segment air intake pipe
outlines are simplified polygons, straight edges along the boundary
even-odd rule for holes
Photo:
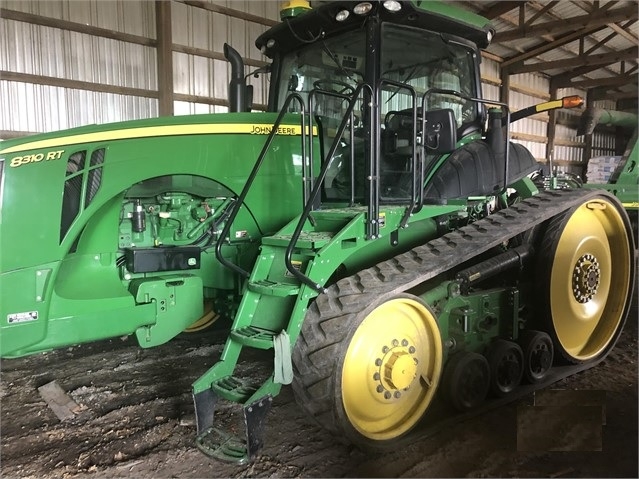
[[[228,44],[224,43],[224,55],[231,65],[231,78],[228,91],[229,109],[230,112],[244,112],[248,111],[247,92],[247,87],[244,74],[244,63],[239,53]]]

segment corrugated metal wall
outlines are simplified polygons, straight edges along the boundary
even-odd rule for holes
[[[178,3],[172,3],[172,26],[174,43],[221,53],[225,41],[238,51],[242,57],[257,61],[267,60],[256,48],[253,41],[269,27],[265,25],[226,16]],[[174,82],[175,93],[180,93],[222,99],[226,98],[227,86],[229,81],[230,69],[228,62],[174,51],[173,58]],[[218,1],[213,3],[250,13],[257,16],[275,21],[279,19],[279,3],[271,1]],[[228,111],[227,107],[193,102],[176,101],[175,106],[175,114],[189,114]],[[264,76],[257,78],[250,76],[248,82],[254,86],[254,105],[265,105],[267,101],[267,92],[268,84]],[[253,70],[256,66],[246,66],[246,74]]]
[[[555,167],[559,170],[582,175],[585,162],[590,158],[583,158],[584,148],[584,136],[577,136],[576,126],[581,109],[574,110],[557,110],[558,122],[556,126],[554,152]],[[509,103],[512,112],[550,99],[550,86],[548,78],[537,74],[519,74],[510,77]],[[522,144],[531,151],[534,157],[541,161],[547,161],[547,136],[549,117],[548,113],[540,113],[531,117],[520,120],[512,124],[511,132],[513,141]],[[499,62],[485,58],[482,61],[482,86],[484,98],[494,100],[499,100]],[[615,135],[597,132],[593,135],[591,157],[613,155],[615,150]],[[586,91],[572,89],[559,89],[558,98],[573,95],[578,95],[585,99]],[[606,100],[595,102],[595,107],[615,109],[615,101]],[[566,126],[567,122],[574,126]]]
[[[0,109],[0,130],[19,132],[45,132],[94,123],[102,123],[158,116],[158,99],[149,96],[158,88],[156,47],[143,45],[0,17],[0,70],[149,91],[147,96],[103,92],[1,79],[0,93],[4,107]],[[173,52],[174,93],[179,97],[174,103],[175,115],[228,111],[223,104],[226,97],[230,66],[220,56],[227,41],[247,60],[246,74],[266,60],[254,46],[254,39],[278,19],[279,1],[214,0],[207,3],[254,15],[249,20],[176,2],[171,3],[173,44],[208,52],[215,58],[177,51]],[[31,1],[5,0],[1,6],[5,9],[107,29],[150,39],[156,39],[155,3],[151,1],[121,0],[65,0]],[[513,111],[548,100],[549,79],[535,74],[511,76],[510,106]],[[523,144],[540,160],[546,160],[548,114],[539,114],[512,124],[513,140]],[[560,169],[581,172],[583,145],[574,128],[557,125],[554,160],[561,164]],[[487,99],[499,99],[499,63],[484,57],[482,62],[483,94]],[[614,135],[594,134],[592,156],[614,155]],[[254,86],[254,104],[259,107],[267,102],[267,79],[263,76],[249,79]],[[582,91],[559,90],[560,96],[575,94],[585,95]],[[599,102],[597,106],[614,109],[614,102]]]
[[[157,48],[5,18],[0,18],[0,70],[25,74],[147,90],[157,90]],[[19,132],[46,132],[89,124],[153,117],[158,116],[158,99],[139,96],[99,92],[33,83],[0,79],[0,91],[3,107],[0,111],[0,130]],[[155,4],[151,1],[115,0],[72,0],[28,1],[6,0],[1,4],[4,9],[92,26],[152,39],[156,38]],[[262,24],[178,3],[171,2],[173,43],[222,54],[224,41],[229,42],[243,57],[257,61],[265,60],[254,44],[254,39],[268,27]],[[225,100],[230,67],[226,61],[173,51],[174,93]],[[274,1],[233,1],[211,1],[210,3],[275,21],[279,18],[279,3]],[[227,111],[227,107],[189,101],[174,101],[175,114],[189,114]],[[250,83],[254,85],[254,104],[266,104],[267,79],[250,77]],[[246,74],[257,67],[247,65]]]
[[[0,70],[134,88],[157,89],[155,48],[55,28],[2,18],[0,22]],[[0,130],[11,130],[37,132],[49,131],[83,125],[157,116],[157,99],[87,91],[12,81],[0,80],[0,91],[6,108],[0,109]],[[121,1],[106,2],[94,1],[3,1],[2,8],[95,26],[111,30],[155,38],[154,6],[152,2],[137,2]]]

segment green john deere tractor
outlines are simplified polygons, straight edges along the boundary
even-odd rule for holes
[[[109,337],[134,334],[142,347],[161,345],[189,327],[205,327],[215,312],[234,318],[222,356],[193,386],[199,448],[212,457],[243,462],[259,452],[267,410],[283,385],[290,383],[301,408],[337,436],[363,447],[383,448],[404,440],[422,419],[468,414],[596,364],[613,348],[627,316],[634,278],[634,248],[629,219],[621,203],[608,191],[579,188],[543,188],[545,182],[531,179],[541,169],[527,149],[509,141],[509,123],[525,114],[511,115],[507,105],[481,99],[480,53],[494,33],[486,19],[437,1],[335,2],[310,10],[305,2],[292,1],[284,11],[283,21],[259,37],[255,45],[271,59],[268,112],[249,114],[251,99],[240,56],[227,45],[224,51],[232,66],[228,114],[162,118],[80,128],[0,143],[0,226],[1,356],[14,357]],[[273,364],[265,378],[244,377],[235,366],[246,349],[271,350]],[[223,401],[238,405],[246,434],[224,429],[224,414],[213,415]],[[536,105],[529,113],[564,106],[570,99]]]

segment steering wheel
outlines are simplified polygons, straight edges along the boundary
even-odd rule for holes
[[[319,79],[314,82],[313,85],[316,89],[335,93],[352,95],[355,91],[353,87],[347,83],[339,80],[327,79]],[[338,87],[340,88],[333,88]]]

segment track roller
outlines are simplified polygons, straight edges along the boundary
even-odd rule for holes
[[[451,357],[446,366],[442,380],[443,384],[442,388],[445,394],[454,408],[460,411],[467,411],[475,408],[481,404],[486,398],[490,384],[490,374],[488,362],[485,357],[477,353],[471,352],[460,352]]]
[[[490,390],[495,396],[502,397],[512,392],[520,384],[524,370],[524,356],[521,347],[516,343],[502,339],[497,339],[490,345],[486,355],[487,356],[490,372]]]
[[[524,357],[524,377],[530,383],[534,384],[544,379],[552,366],[554,355],[554,350],[552,341],[549,335],[543,332],[530,330],[526,330],[520,333],[519,343],[522,349]]]

